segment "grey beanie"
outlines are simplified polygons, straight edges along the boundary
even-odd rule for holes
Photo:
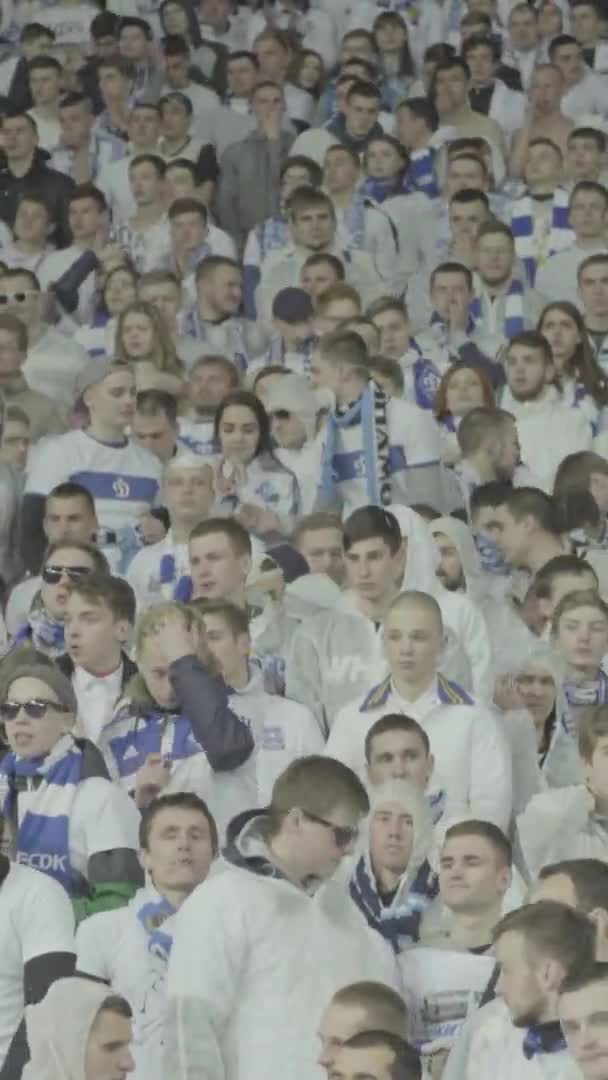
[[[13,671],[5,681],[3,691],[5,695],[7,690],[17,679],[24,678],[36,679],[46,684],[54,693],[61,704],[68,709],[71,714],[76,717],[78,709],[76,696],[70,680],[53,664],[34,663],[30,664],[24,664]]]

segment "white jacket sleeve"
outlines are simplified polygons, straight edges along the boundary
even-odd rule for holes
[[[227,884],[222,873],[197,889],[181,908],[176,919],[174,939],[168,970],[167,993],[167,1009],[164,1034],[162,1080],[224,1080],[225,1072],[222,1043],[227,1028],[234,1015],[242,979],[241,975],[248,944],[242,910],[235,909],[235,882],[230,874]]]
[[[470,768],[470,780],[469,795],[471,816],[494,823],[507,833],[510,825],[512,810],[512,765],[508,744],[493,713],[488,710],[476,708],[476,718],[473,726]]]
[[[285,689],[286,697],[291,698],[308,707],[315,717],[321,731],[325,737],[328,729],[322,695],[322,677],[318,650],[313,637],[306,626],[300,626],[295,630],[288,651],[286,665],[286,682]]]
[[[102,912],[91,916],[80,923],[76,936],[77,958],[77,971],[108,982],[112,980],[112,968],[110,960],[113,951],[116,947],[114,928],[112,924],[116,922],[115,912]]]
[[[584,828],[594,804],[590,792],[581,784],[572,787],[546,791],[535,796],[517,819],[517,836],[520,850],[531,880],[536,878],[541,868],[548,863],[568,856],[563,854],[571,840]]]
[[[494,695],[494,675],[491,646],[486,624],[481,611],[468,597],[463,597],[462,615],[458,632],[471,669],[473,690],[474,694],[480,701],[485,703],[492,702]]]
[[[359,735],[358,725],[353,725],[352,709],[347,707],[340,710],[336,716],[325,749],[325,754],[342,762],[348,766],[360,776],[364,755],[364,739]]]

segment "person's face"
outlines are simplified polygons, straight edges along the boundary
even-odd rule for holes
[[[540,328],[543,335],[547,340],[551,348],[555,366],[558,374],[562,372],[568,359],[572,357],[581,340],[581,336],[577,325],[573,318],[559,308],[549,309],[544,317]]]
[[[563,88],[563,78],[559,70],[543,69],[536,71],[533,75],[529,86],[528,95],[531,104],[538,115],[549,115],[558,110]]]
[[[375,30],[375,38],[378,49],[381,53],[390,52],[399,52],[408,41],[407,31],[405,25],[398,16],[397,18],[390,18],[381,20]]]
[[[482,86],[489,83],[494,77],[496,66],[493,54],[492,49],[485,45],[478,45],[467,52],[466,59],[471,72],[471,80],[473,85]]]
[[[517,676],[515,684],[518,695],[536,727],[542,730],[547,719],[555,705],[556,697],[556,689],[553,676],[543,668],[530,667]]]
[[[41,245],[46,244],[51,228],[48,210],[39,203],[23,199],[18,206],[15,219],[14,232],[18,240]]]
[[[374,316],[373,321],[380,334],[380,353],[395,359],[400,359],[408,351],[410,340],[410,324],[403,314],[393,309],[389,309]]]
[[[190,401],[197,407],[215,410],[223,399],[234,387],[233,381],[229,378],[229,374],[222,366],[215,364],[205,364],[194,367],[190,373],[188,395]]]
[[[160,116],[156,109],[146,108],[136,108],[131,112],[128,125],[130,141],[136,146],[145,147],[151,147],[155,145],[158,139],[160,131]]]
[[[174,246],[182,250],[189,251],[200,247],[204,244],[208,231],[206,220],[198,213],[189,211],[180,214],[171,220],[171,233]]]
[[[395,147],[384,140],[376,139],[369,144],[366,155],[367,171],[370,177],[381,179],[389,178],[397,176],[404,166],[403,159]]]
[[[170,669],[160,644],[151,637],[146,637],[137,657],[137,665],[151,696],[160,707],[166,709],[173,709],[177,704],[177,696],[170,677]]]
[[[221,672],[229,684],[231,674],[239,670],[249,654],[250,648],[250,639],[248,634],[234,634],[227,622],[221,615],[207,614],[203,616],[206,632],[206,640],[211,652],[218,662]]]
[[[45,68],[31,71],[29,76],[31,96],[35,106],[40,106],[57,103],[60,95],[60,76],[58,72],[52,68]]]
[[[476,238],[480,226],[488,219],[488,210],[482,202],[460,203],[452,201],[449,207],[449,217],[452,240],[465,240],[473,244]]]
[[[487,285],[498,285],[507,281],[512,275],[514,255],[514,246],[512,242],[506,235],[498,234],[491,234],[480,238],[477,247],[477,266],[480,276]]]
[[[494,464],[498,477],[506,480],[510,480],[521,461],[521,451],[516,423],[512,421],[506,421],[501,424],[496,445],[496,453]]]
[[[250,97],[256,84],[258,75],[256,66],[249,59],[241,58],[242,59],[229,60],[227,66],[227,81],[229,92],[237,97],[248,98]]]
[[[392,779],[406,779],[413,783],[421,792],[425,791],[433,769],[433,757],[427,751],[425,745],[419,735],[414,732],[395,730],[376,735],[371,742],[369,762],[367,768],[368,781],[373,786]]]
[[[29,425],[17,420],[7,419],[3,425],[0,446],[0,455],[2,462],[12,465],[20,471],[25,469],[32,440]]]
[[[104,102],[111,102],[124,100],[128,96],[129,90],[129,84],[127,80],[118,70],[110,67],[105,68],[101,67],[98,74],[99,87],[101,96]],[[135,112],[131,118],[130,125],[134,122]],[[140,113],[140,110],[135,110],[136,113]],[[151,110],[144,110],[148,112]]]
[[[47,500],[43,525],[45,535],[49,544],[66,541],[79,542],[92,542],[97,526],[96,516],[94,510],[83,496],[77,495],[69,497],[54,496],[50,495]]]
[[[132,1037],[132,1026],[130,1020],[113,1012],[104,1009],[99,1014],[92,1028],[88,1039],[85,1057],[85,1067],[84,1080],[123,1080],[135,1070],[135,1063],[129,1048]]]
[[[383,539],[379,537],[353,543],[345,555],[347,585],[362,598],[372,602],[380,600],[392,592],[403,563],[403,557],[401,549],[394,555]]]
[[[301,283],[306,292],[315,300],[332,285],[337,283],[337,278],[334,268],[328,263],[322,262],[317,265],[309,266],[304,267],[301,274]]]
[[[123,320],[122,329],[122,343],[128,358],[136,360],[151,355],[154,350],[154,328],[146,313],[133,311],[128,313]]]
[[[205,294],[218,313],[225,316],[234,315],[238,312],[241,302],[242,293],[241,274],[239,269],[228,266],[219,266],[209,277],[205,283],[201,282],[199,286],[199,293]]]
[[[103,218],[103,212],[95,200],[91,198],[83,198],[71,203],[69,208],[68,217],[69,226],[76,243],[96,236],[101,226]]]
[[[161,130],[163,135],[170,139],[185,139],[190,130],[192,120],[192,116],[184,105],[178,100],[170,100],[163,104],[161,111]],[[184,86],[188,80],[188,73],[186,70]]]
[[[25,160],[33,154],[38,142],[37,134],[32,125],[28,120],[22,117],[13,118],[7,117],[3,121],[2,129],[3,147],[9,160]]]
[[[441,898],[446,907],[455,912],[480,912],[496,905],[510,884],[511,873],[508,867],[500,863],[491,844],[482,836],[460,836],[446,839],[440,856],[439,881]]]
[[[325,157],[324,168],[324,186],[330,194],[338,193],[351,190],[356,184],[359,174],[359,167],[353,161],[349,153],[342,149],[329,149]]]
[[[315,324],[318,333],[322,334],[334,330],[339,326],[347,322],[351,319],[356,318],[361,314],[360,307],[358,303],[352,299],[346,298],[332,300],[325,308],[322,314],[318,313]]]
[[[146,35],[143,30],[137,27],[129,26],[122,29],[119,39],[119,46],[122,56],[136,63],[143,61],[146,58],[148,50],[148,41]]]
[[[187,16],[185,10],[178,4],[169,3],[163,8],[162,17],[163,26],[166,34],[178,34],[188,38],[189,34],[189,25]]]
[[[250,555],[238,555],[233,549],[230,538],[220,532],[191,540],[189,545],[191,573],[195,596],[211,599],[225,599],[242,589],[251,566]]]
[[[2,279],[0,289],[7,298],[7,302],[2,307],[3,312],[17,316],[23,322],[28,326],[37,325],[40,319],[41,305],[41,292],[33,288],[30,279],[17,273],[12,274],[8,273]]]
[[[458,192],[464,189],[485,191],[488,186],[483,164],[467,158],[452,158],[448,164],[446,184],[446,192],[448,199]]]
[[[503,998],[510,1012],[512,1021],[516,1027],[528,1027],[537,1022],[544,1011],[546,998],[531,956],[529,947],[524,935],[520,932],[512,931],[501,935],[496,944],[495,951],[497,961],[500,966],[500,973],[496,989],[497,994]]]
[[[321,1046],[319,1051],[318,1064],[329,1071],[334,1064],[337,1053],[346,1041],[365,1029],[367,1018],[365,1010],[358,1006],[350,1006],[331,1002],[322,1015],[318,1033]]]
[[[323,823],[312,819],[300,811],[292,812],[291,824],[295,832],[294,841],[300,866],[299,875],[301,880],[311,876],[323,881],[332,877],[346,856],[352,854],[360,820],[357,812],[345,805],[338,805],[323,815]],[[353,830],[348,841],[335,836],[335,828]]]
[[[173,282],[161,282],[140,285],[139,298],[143,301],[153,306],[161,315],[169,327],[174,327],[181,304],[180,290]]]
[[[78,147],[87,142],[90,136],[94,119],[91,111],[84,105],[74,105],[60,108],[59,117],[63,140],[68,147]]]
[[[569,222],[577,237],[588,239],[603,235],[608,215],[608,202],[598,192],[581,191],[572,197],[569,212]]]
[[[278,82],[282,82],[288,64],[289,54],[278,41],[270,40],[258,41],[254,46],[254,51],[258,61],[260,78]]]
[[[557,630],[557,644],[566,663],[576,669],[587,670],[595,670],[600,667],[602,660],[608,649],[608,620],[596,607],[584,605],[566,612],[561,616]]]
[[[229,15],[230,9],[230,0],[201,0],[200,9],[201,15],[201,19],[203,23],[217,29],[222,29],[225,25]]]
[[[470,368],[455,370],[450,378],[446,394],[446,405],[449,412],[454,416],[463,416],[472,409],[485,405],[483,388],[476,372]]]
[[[285,449],[300,449],[307,440],[306,429],[302,421],[296,414],[284,409],[278,409],[270,413],[271,433],[278,446]]]
[[[131,189],[134,200],[139,207],[148,206],[160,200],[162,196],[162,189],[163,181],[153,164],[144,161],[132,167],[129,171],[129,177]]]
[[[590,46],[595,44],[600,32],[600,23],[597,14],[592,6],[584,5],[573,5],[571,12],[571,27],[574,35],[581,46]]]
[[[568,139],[566,163],[568,175],[575,180],[588,179],[596,179],[601,170],[603,156],[602,151],[595,139],[584,136],[576,136]]]
[[[321,59],[314,55],[309,53],[304,58],[300,67],[299,78],[299,84],[304,90],[314,91],[319,85],[323,75],[323,67]]]
[[[312,178],[308,169],[299,165],[294,165],[286,169],[283,175],[280,189],[282,202],[285,202],[289,197],[298,187],[308,186],[312,183]]]
[[[491,534],[508,562],[515,566],[520,565],[520,561],[528,548],[529,538],[529,521],[525,517],[517,521],[505,506],[500,506],[491,511],[492,523]]]
[[[385,625],[385,649],[391,670],[395,674],[412,683],[422,683],[432,679],[436,671],[443,641],[443,633],[436,616],[415,602],[403,607],[395,609],[389,613]]]
[[[336,584],[342,585],[345,576],[344,555],[341,529],[329,527],[303,532],[298,540],[298,549],[307,562],[311,572],[327,574]]]
[[[24,703],[34,699],[51,703],[43,716],[38,718],[30,718],[22,708],[15,718],[5,723],[6,738],[11,750],[20,757],[29,758],[46,755],[53,747],[61,736],[70,729],[74,722],[74,717],[52,707],[61,704],[55,693],[44,681],[36,678],[22,677],[11,682],[5,694],[5,701]]]
[[[334,1063],[329,1072],[329,1080],[385,1080],[392,1080],[395,1057],[394,1052],[386,1047],[362,1048],[353,1049],[343,1046],[337,1053]]]
[[[538,26],[536,14],[532,10],[528,11],[521,10],[513,13],[509,21],[509,29],[511,42],[514,48],[521,51],[531,50],[536,47],[538,40]]]
[[[406,869],[412,853],[414,842],[414,823],[412,815],[403,804],[389,800],[376,807],[370,815],[369,826],[370,856],[375,870],[387,870],[395,874],[402,874]]]
[[[0,376],[6,377],[14,374],[19,370],[26,356],[19,349],[17,337],[12,331],[0,329]]]
[[[608,982],[604,980],[561,995],[559,1003],[559,1017],[570,1055],[573,1057],[586,1080],[602,1080],[608,1073]]]
[[[24,42],[21,48],[23,55],[28,61],[37,56],[50,54],[54,45],[54,40],[45,33],[39,37],[34,38],[27,42]]]
[[[465,274],[458,272],[442,272],[435,275],[431,289],[431,300],[435,311],[444,319],[448,319],[452,306],[456,303],[460,305],[468,305],[473,297]]]
[[[121,643],[127,639],[129,632],[128,620],[116,620],[107,604],[90,600],[74,592],[67,597],[64,619],[66,649],[75,665],[94,671],[105,667],[105,660],[112,657]]]
[[[186,807],[167,807],[160,810],[152,820],[146,848],[141,850],[140,857],[143,867],[150,874],[155,888],[160,892],[171,890],[190,892],[206,878],[214,857],[212,836],[207,818],[200,811]]]
[[[346,128],[353,137],[360,138],[366,136],[377,121],[380,109],[380,102],[374,97],[367,97],[357,94],[353,94],[347,100],[345,108]]]
[[[397,136],[401,144],[407,149],[412,149],[416,147],[426,132],[426,128],[424,122],[407,107],[401,107],[397,115]]]
[[[553,580],[550,596],[540,600],[541,609],[544,615],[550,619],[563,598],[578,590],[589,590],[597,592],[598,583],[593,571],[587,569],[578,574],[567,572],[559,573]]]
[[[466,103],[469,85],[466,74],[461,68],[454,68],[448,71],[437,72],[435,86],[435,104],[440,113],[454,111]]]
[[[524,177],[528,185],[543,183],[557,183],[561,175],[562,168],[560,155],[550,146],[542,143],[529,148],[526,158],[524,169]]]
[[[254,458],[259,443],[260,431],[256,415],[249,407],[242,405],[230,405],[223,412],[219,426],[219,438],[222,454],[233,463],[247,464]]]
[[[56,584],[49,584],[43,580],[41,584],[41,597],[44,608],[54,617],[60,619],[64,618],[69,592],[70,579],[64,571]],[[51,567],[74,568],[81,568],[85,573],[94,571],[95,567],[92,557],[88,552],[83,551],[66,546],[55,550],[47,559],[45,565]]]
[[[436,570],[436,576],[447,590],[453,591],[463,588],[465,584],[461,559],[457,547],[445,533],[434,533],[434,538],[439,557],[439,563]]]
[[[86,391],[85,400],[91,415],[102,424],[117,425],[117,423],[126,427],[134,416],[136,391],[134,376],[129,370],[113,372],[102,381]]]
[[[346,39],[342,41],[340,52],[340,66],[343,67],[349,60],[358,59],[362,59],[369,63],[373,62],[375,56],[373,43],[367,35],[361,35],[353,34]]]
[[[303,209],[291,218],[291,231],[294,244],[307,248],[312,251],[321,251],[332,244],[335,234],[335,219],[330,207],[325,205],[319,205]]]
[[[117,270],[108,278],[104,290],[104,299],[110,315],[117,315],[136,300],[136,286],[132,274],[127,270]]]
[[[517,401],[531,401],[537,399],[554,374],[553,364],[547,364],[544,353],[539,349],[522,345],[514,345],[508,350],[505,361],[505,370],[508,386]]]
[[[563,32],[563,17],[562,12],[557,4],[546,2],[539,7],[538,14],[538,29],[539,37],[544,41],[549,41]],[[573,14],[571,11],[571,19]]]
[[[608,514],[608,476],[603,473],[595,472],[597,473],[591,473],[589,481],[589,489],[595,500],[601,513],[604,515]]]
[[[555,65],[561,72],[566,86],[571,86],[578,82],[583,76],[585,67],[581,47],[577,44],[564,44],[556,49],[553,56],[553,61]]]
[[[188,168],[178,165],[169,165],[165,174],[165,187],[168,206],[177,199],[184,197],[201,197],[198,193],[195,179]]]
[[[132,423],[131,433],[134,442],[154,455],[162,462],[167,462],[174,456],[177,434],[176,429],[164,412],[159,411],[156,415],[148,416],[135,412]]]
[[[209,466],[203,464],[198,468],[184,468],[176,466],[169,469],[163,480],[163,489],[164,503],[172,520],[190,521],[194,524],[208,516],[214,498],[213,473]]]
[[[179,89],[187,86],[189,82],[189,72],[190,64],[188,54],[167,55],[164,62],[166,78],[168,85],[173,88]]]
[[[608,314],[608,261],[604,264],[591,266],[582,271],[579,278],[579,292],[586,314],[593,316],[604,316]]]

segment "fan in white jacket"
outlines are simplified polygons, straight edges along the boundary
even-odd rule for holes
[[[201,1075],[207,1080],[267,1080],[270,1076],[288,1080],[321,1080],[324,1075],[317,1062],[316,1034],[324,1006],[338,989],[356,980],[377,980],[397,988],[396,963],[387,944],[369,927],[339,880],[330,880],[346,854],[351,853],[359,815],[367,812],[368,802],[364,788],[336,762],[312,756],[292,765],[276,784],[270,811],[241,814],[230,826],[225,854],[226,868],[206,882],[185,902],[177,917],[168,975],[168,1000],[163,1067],[163,1080],[184,1080]],[[303,809],[303,789],[309,793]]]
[[[385,622],[385,645],[390,668],[390,675],[357,701],[342,708],[337,714],[326,748],[326,753],[346,763],[361,777],[365,776],[365,737],[376,720],[389,713],[402,713],[417,719],[429,737],[435,764],[427,792],[433,799],[445,795],[446,817],[474,817],[492,821],[504,830],[509,825],[512,799],[511,761],[507,744],[492,711],[476,704],[469,695],[438,672],[443,630],[440,610],[435,600],[426,594],[410,592],[401,595],[392,604]]]

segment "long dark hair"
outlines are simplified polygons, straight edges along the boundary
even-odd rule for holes
[[[173,4],[181,8],[184,12],[187,18],[188,25],[189,43],[193,48],[199,47],[202,42],[202,37],[199,22],[193,4],[190,0],[162,0],[159,9],[159,16],[163,35],[167,34],[163,20],[163,14],[165,9],[169,4]]]
[[[396,23],[405,31],[405,40],[401,50],[399,67],[396,75],[411,77],[415,76],[415,67],[409,44],[409,34],[407,25],[401,15],[395,11],[386,11],[379,14],[376,18],[373,24],[372,34],[377,53],[381,58],[382,56],[377,39],[377,31],[378,27],[389,22]]]
[[[556,310],[562,312],[575,323],[580,335],[580,341],[571,357],[566,361],[565,374],[576,379],[582,385],[598,406],[602,407],[608,404],[608,380],[594,356],[582,316],[574,304],[567,301],[556,301],[547,305],[542,312],[536,329],[542,333],[542,324],[548,313]]]
[[[254,459],[262,454],[267,455],[272,455],[272,443],[269,417],[260,399],[248,390],[235,390],[224,397],[216,412],[214,424],[214,439],[218,446],[220,445],[220,427],[223,415],[227,408],[233,405],[248,408],[255,416],[259,429],[259,437],[254,455]]]

